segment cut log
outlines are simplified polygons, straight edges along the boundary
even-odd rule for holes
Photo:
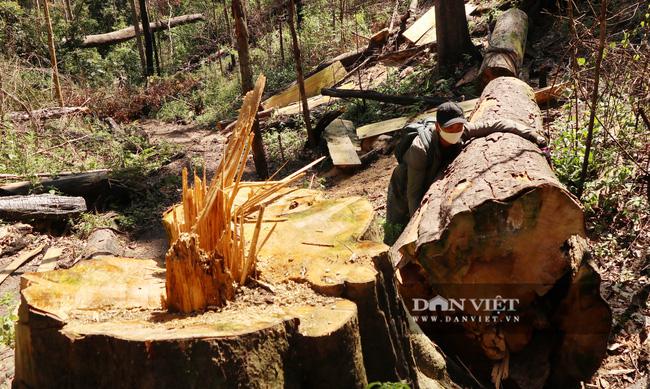
[[[435,41],[435,7],[432,6],[430,9],[414,22],[412,26],[407,29],[403,34],[403,37],[413,44],[415,44],[419,46],[423,44],[417,44],[425,34],[426,34],[431,30],[433,30],[433,40],[431,40],[429,36],[426,40],[429,44],[430,43]]]
[[[568,82],[559,82],[559,83],[545,87],[540,89],[535,92],[535,96],[537,104],[541,106],[548,104],[548,103],[557,99],[561,99],[566,93],[568,89],[572,83]]]
[[[394,265],[403,268],[402,292],[415,315],[423,315],[414,298],[442,307],[445,316],[439,321],[452,324],[428,326],[427,333],[440,341],[445,352],[458,355],[480,376],[489,376],[490,365],[500,380],[508,378],[503,371],[523,372],[512,377],[540,377],[535,383],[527,382],[519,387],[541,388],[552,374],[554,382],[588,378],[596,369],[604,351],[611,318],[596,286],[580,289],[583,294],[577,299],[566,286],[580,281],[574,276],[585,260],[573,250],[575,240],[585,235],[584,217],[581,205],[558,181],[541,151],[530,142],[512,134],[497,133],[472,140],[437,178],[426,193],[421,206],[391,250]],[[471,118],[472,122],[504,118],[518,121],[539,130],[542,124],[542,117],[531,87],[513,77],[501,77],[492,81],[485,89]],[[576,311],[578,316],[593,313],[588,324],[581,320],[581,328],[570,326],[563,317],[554,318],[553,313],[561,306]],[[511,306],[511,310],[488,305],[456,306],[457,310],[447,308],[463,301],[498,301]],[[565,333],[564,349],[552,350],[557,330]],[[551,363],[556,357],[576,368],[563,373],[558,363],[554,371]],[[531,362],[532,354],[544,361],[533,365],[534,371],[523,369],[520,364]],[[463,322],[468,317],[499,317],[497,321]],[[584,359],[589,352],[594,358]],[[534,353],[530,347],[540,346]],[[543,341],[534,342],[540,335]]]
[[[99,47],[117,44],[135,38],[136,36],[134,27],[133,26],[107,33],[93,35],[89,35],[84,37],[80,47],[85,48]],[[191,14],[174,17],[167,20],[163,20],[149,23],[150,29],[153,32],[188,24],[206,20],[202,14]]]
[[[240,387],[260,388],[265,387],[362,388],[372,381],[405,381],[418,388],[417,374],[408,337],[406,316],[393,283],[394,274],[383,244],[360,240],[373,218],[372,204],[360,197],[327,199],[318,191],[285,189],[281,198],[266,209],[261,236],[275,229],[260,251],[256,283],[265,287],[241,287],[232,303],[221,309],[187,315],[167,313],[165,305],[165,266],[150,260],[109,257],[84,261],[70,269],[24,275],[22,282],[22,299],[16,333],[16,372],[14,384],[18,387],[64,386],[69,387]],[[436,383],[442,387],[453,385],[442,374]],[[254,223],[247,223],[246,228],[254,228]]]
[[[488,49],[484,55],[482,64],[479,73],[484,86],[497,77],[507,76],[518,77],[519,71],[523,61],[526,45],[528,26],[528,18],[525,12],[515,8],[512,8],[501,15],[497,20],[494,30],[490,36]]]
[[[45,253],[38,267],[37,272],[42,272],[51,271],[55,269],[57,265],[58,260],[59,260],[63,253],[63,249],[59,247],[49,247]]]
[[[436,42],[435,11],[435,7],[432,7],[418,19],[403,33],[403,37],[407,39],[411,43],[417,46],[429,45]],[[465,7],[466,15],[468,16],[477,8],[470,4],[466,4]]]
[[[430,96],[425,96],[391,95],[371,90],[340,89],[338,88],[323,88],[321,91],[321,95],[342,98],[351,98],[366,99],[400,105],[411,105],[423,103],[423,104],[438,105],[448,100],[442,98]]]
[[[85,198],[89,198],[104,194],[111,190],[111,185],[109,182],[109,170],[102,169],[83,173],[66,174],[53,178],[41,180],[37,185],[30,181],[25,181],[8,184],[0,186],[0,195],[25,195],[29,193],[43,193],[53,189],[66,195],[75,196],[82,196]]]
[[[345,69],[340,62],[336,62],[326,68],[305,79],[305,92],[308,98],[320,94],[321,89],[333,86],[346,75]],[[299,101],[300,97],[297,84],[294,84],[281,93],[271,97],[262,103],[265,109],[284,107],[292,103]]]
[[[78,215],[87,210],[85,200],[81,197],[71,197],[46,194],[41,195],[19,196],[12,196],[0,197],[0,219],[11,220],[18,220],[22,221],[38,219],[61,219]]]
[[[367,48],[361,48],[361,49],[349,51],[341,54],[333,58],[323,62],[316,66],[312,71],[309,72],[304,76],[309,77],[328,67],[337,62],[339,62],[346,68],[353,67],[355,63],[359,63],[367,54]]]
[[[53,107],[51,108],[46,108],[35,110],[28,112],[21,111],[11,112],[7,114],[9,120],[16,121],[39,120],[44,120],[53,119],[68,115],[79,114],[85,114],[89,112],[88,107]]]
[[[343,167],[351,167],[361,165],[361,162],[356,152],[356,150],[350,139],[350,133],[354,134],[354,125],[350,120],[335,119],[326,127],[323,134],[326,141],[330,156],[334,166]]]

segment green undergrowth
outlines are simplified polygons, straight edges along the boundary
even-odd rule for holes
[[[14,313],[14,309],[17,303],[18,303],[14,294],[9,291],[0,297],[0,312],[5,312],[0,318],[0,344],[13,347],[15,339],[15,330],[14,326],[17,319],[16,315]]]
[[[581,200],[586,212],[588,232],[596,242],[594,253],[602,258],[637,256],[631,246],[641,235],[647,222],[650,218],[650,204],[648,200],[646,184],[643,179],[644,175],[643,153],[649,132],[638,119],[628,101],[613,97],[602,99],[599,105],[595,122],[592,148],[589,159],[589,166]],[[562,119],[553,122],[554,134],[551,145],[553,165],[558,178],[565,184],[570,191],[576,194],[585,151],[585,144],[587,136],[588,110],[584,109],[579,114],[579,128],[575,126],[575,105],[569,102],[562,108],[566,113]]]

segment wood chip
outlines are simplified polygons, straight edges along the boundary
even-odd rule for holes
[[[361,165],[361,161],[358,156],[348,133],[350,132],[354,132],[354,127],[351,121],[339,119],[336,119],[324,129],[324,136],[332,161],[335,166],[357,166]]]
[[[57,247],[50,247],[46,252],[37,270],[37,272],[53,271],[57,266],[57,262],[63,253],[63,248]]]

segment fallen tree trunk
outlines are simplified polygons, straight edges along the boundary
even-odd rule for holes
[[[276,229],[260,251],[257,278],[239,291],[231,304],[219,310],[185,315],[166,312],[165,265],[149,260],[108,257],[84,261],[70,269],[24,275],[22,283],[23,298],[16,333],[16,372],[14,384],[20,387],[58,386],[73,387],[251,387],[363,388],[368,382],[404,380],[419,388],[411,346],[408,340],[408,324],[393,282],[394,274],[383,244],[358,239],[365,234],[373,218],[372,204],[360,197],[327,199],[314,190],[289,190],[265,210],[261,236]],[[443,387],[453,387],[446,377],[444,360],[436,373],[436,383]],[[166,213],[166,219],[183,216],[180,211]],[[247,230],[256,224],[246,223]]]
[[[72,196],[82,196],[86,198],[95,197],[105,193],[111,189],[109,182],[109,171],[105,169],[81,173],[68,174],[53,178],[41,180],[37,185],[30,181],[23,181],[0,186],[0,195],[25,195],[29,193],[43,193],[48,191],[54,189],[61,193]]]
[[[324,61],[318,65],[310,72],[306,73],[305,77],[309,77],[339,61],[345,69],[352,67],[355,63],[359,63],[366,56],[367,52],[367,47],[365,48],[351,51],[343,53],[329,60]]]
[[[402,105],[412,105],[421,103],[433,105],[439,105],[448,100],[446,99],[437,97],[425,96],[420,97],[416,96],[400,95],[391,95],[371,90],[338,89],[336,88],[323,88],[321,91],[321,95],[342,98],[356,98],[373,100],[388,103]]]
[[[53,119],[72,114],[88,113],[89,109],[86,107],[53,107],[51,108],[46,108],[35,110],[29,112],[21,111],[11,112],[7,114],[9,120],[15,121],[42,120]]]
[[[85,200],[81,197],[72,197],[60,196],[49,194],[41,194],[43,195],[15,196],[0,197],[0,219],[9,220],[17,220],[22,221],[36,219],[64,219],[71,216],[75,216],[87,210]]]
[[[123,42],[132,39],[136,37],[135,28],[132,26],[122,29],[107,33],[85,36],[80,46],[82,48],[88,48],[106,46]],[[165,20],[149,23],[151,31],[154,32],[187,24],[194,23],[206,20],[202,14],[190,14],[175,17]]]
[[[508,369],[519,387],[536,388],[550,382],[564,382],[559,387],[588,378],[597,368],[604,352],[611,319],[607,306],[599,295],[597,273],[589,272],[589,287],[582,289],[582,302],[572,298],[567,285],[582,284],[575,276],[577,270],[587,264],[583,254],[576,254],[574,241],[585,235],[583,211],[579,203],[558,181],[542,153],[534,144],[513,134],[497,133],[472,140],[431,185],[420,207],[391,251],[395,264],[403,268],[402,292],[414,315],[423,316],[422,301],[426,301],[432,311],[442,306],[445,326],[429,325],[427,334],[437,333],[444,351],[458,355],[480,376],[497,376],[499,381],[506,379]],[[499,77],[486,87],[471,118],[472,122],[505,118],[518,121],[540,130],[543,118],[531,88],[517,78]],[[575,315],[590,315],[590,323],[581,322],[580,328],[568,324]],[[555,351],[549,347],[559,340],[555,336],[575,339]],[[497,317],[502,319],[469,323],[461,321],[468,317]],[[461,306],[462,301],[489,301],[483,305]],[[563,306],[568,316],[555,316],[558,306]],[[500,308],[489,304],[499,300]]]
[[[501,15],[497,20],[494,30],[490,36],[488,49],[484,55],[482,64],[479,73],[484,86],[492,80],[498,77],[507,76],[517,77],[524,58],[528,28],[528,18],[525,12],[515,8],[512,8]]]

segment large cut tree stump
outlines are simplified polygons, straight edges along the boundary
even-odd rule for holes
[[[363,198],[326,199],[318,191],[284,189],[281,198],[265,209],[261,237],[274,230],[259,252],[256,277],[238,292],[226,307],[190,314],[171,313],[166,309],[165,268],[163,264],[150,260],[107,257],[85,261],[70,269],[24,275],[22,285],[22,298],[16,334],[16,387],[25,387],[252,388],[334,388],[363,388],[368,382],[405,380],[418,388],[417,374],[407,332],[408,324],[393,281],[394,276],[385,245],[362,239],[373,219],[372,205]],[[183,218],[181,206],[166,214],[167,218]],[[443,387],[450,387],[443,377],[436,382]],[[243,201],[248,195],[243,191],[235,201]],[[253,219],[245,228],[254,228],[256,223]]]
[[[512,8],[502,14],[497,20],[494,30],[490,36],[488,48],[486,52],[479,72],[483,85],[487,85],[492,80],[498,77],[507,76],[517,77],[523,61],[526,46],[528,27],[528,18],[525,12],[519,9]]]
[[[431,299],[430,306],[437,304],[446,309],[446,299],[468,303],[461,309],[450,309],[448,326],[421,323],[451,355],[456,354],[479,372],[494,364],[499,380],[507,378],[507,370],[520,387],[540,387],[551,380],[565,384],[586,378],[594,372],[603,356],[611,319],[608,308],[599,295],[597,273],[587,270],[584,250],[575,250],[585,233],[583,212],[579,203],[556,178],[543,153],[531,142],[512,134],[496,133],[472,140],[429,188],[420,208],[391,250],[394,263],[402,269],[402,293],[415,318],[432,312],[422,309],[422,301]],[[522,81],[511,77],[499,77],[487,86],[471,118],[471,122],[506,118],[524,123],[541,130],[542,118],[531,88]],[[475,306],[469,303],[484,301],[480,299],[511,301],[514,306],[512,311],[489,305]],[[497,322],[461,322],[468,317],[500,316]],[[567,318],[590,314],[590,322],[575,326]],[[561,306],[570,316],[556,316],[556,309]],[[527,368],[521,366],[532,363],[531,354],[540,359]],[[588,285],[580,290],[580,297],[575,296],[577,285]],[[539,345],[545,350],[530,351]],[[524,378],[537,372],[537,378]],[[551,351],[560,342],[562,346]]]

